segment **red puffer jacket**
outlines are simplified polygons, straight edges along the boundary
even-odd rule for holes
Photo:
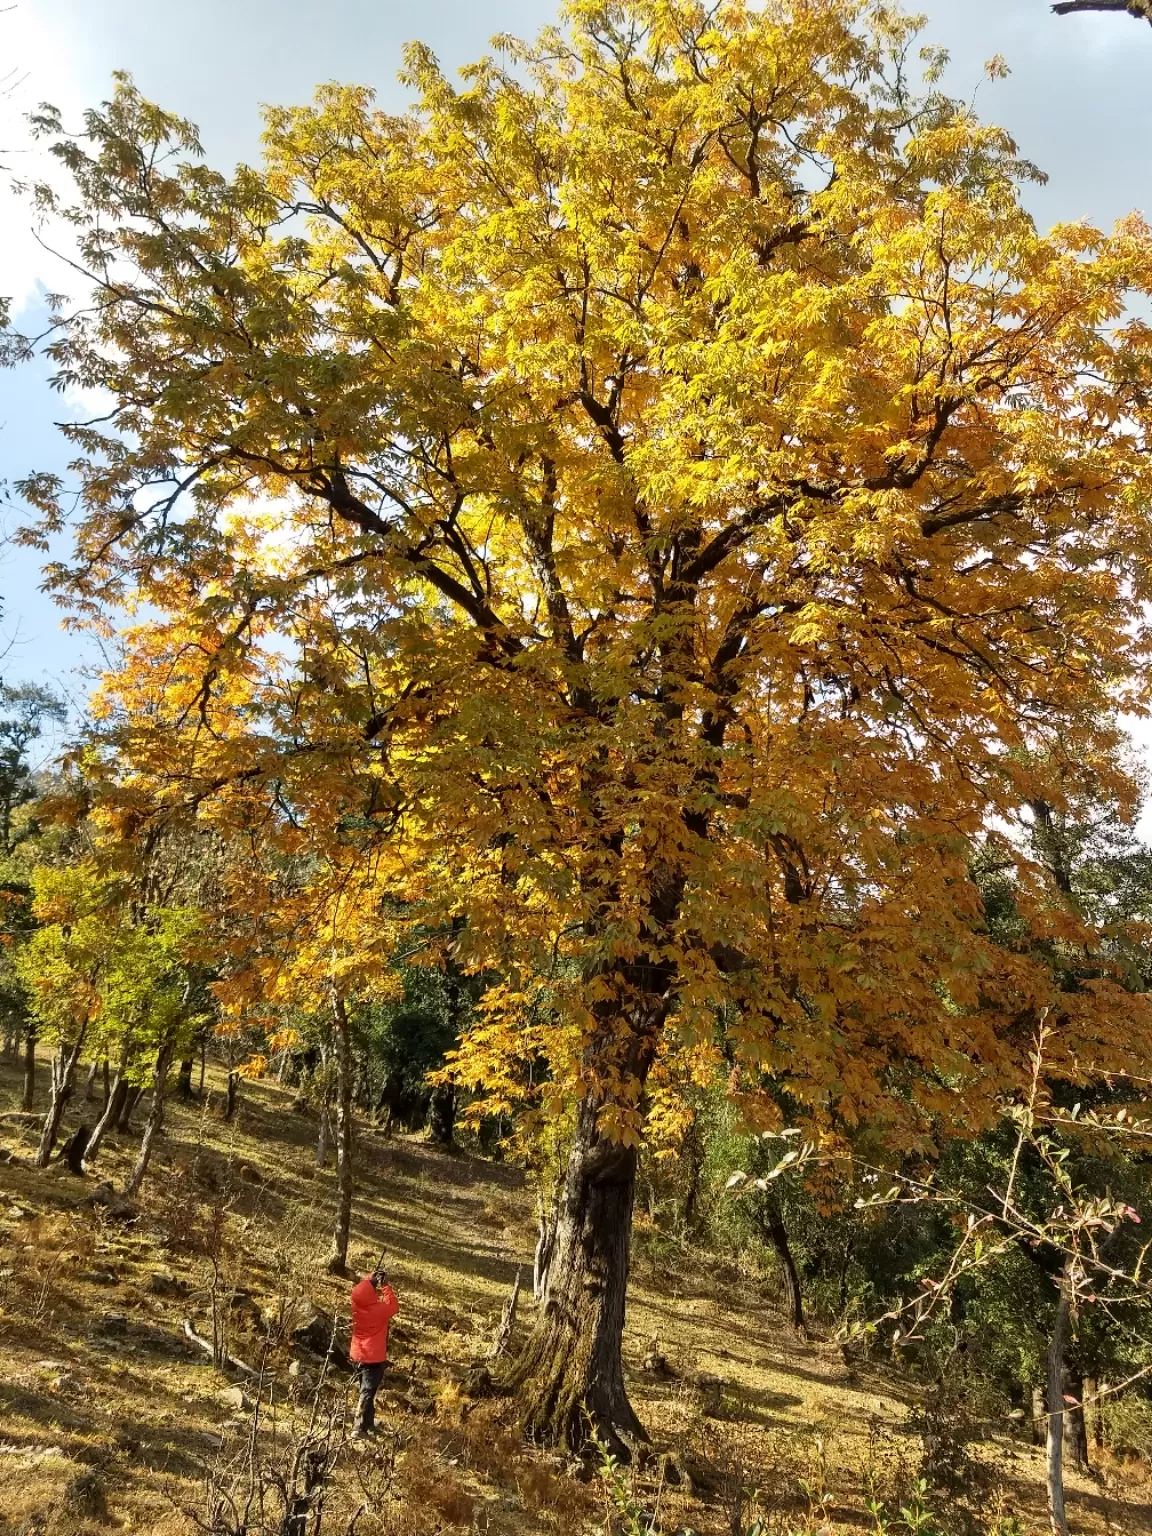
[[[355,1362],[371,1364],[386,1362],[389,1325],[398,1310],[398,1301],[391,1287],[384,1283],[378,1294],[369,1277],[363,1277],[351,1291],[352,1335],[349,1357]]]

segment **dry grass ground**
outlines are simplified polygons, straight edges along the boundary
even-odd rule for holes
[[[181,1331],[185,1316],[208,1332],[214,1256],[235,1356],[264,1365],[266,1387],[255,1437],[266,1465],[276,1467],[313,1400],[320,1359],[269,1332],[265,1317],[296,1297],[341,1314],[348,1286],[323,1274],[333,1199],[333,1171],[314,1168],[314,1122],[290,1111],[290,1096],[271,1082],[245,1086],[238,1116],[226,1126],[213,1108],[174,1102],[136,1220],[127,1225],[82,1202],[99,1178],[123,1182],[135,1143],[107,1144],[90,1179],[32,1169],[33,1128],[0,1120],[0,1536],[98,1536],[113,1530],[168,1536],[194,1531],[231,1468],[246,1468],[254,1415],[234,1390],[236,1373],[219,1373]],[[371,1451],[337,1450],[324,1531],[341,1536],[356,1508],[363,1509],[356,1536],[426,1536],[454,1531],[571,1536],[609,1529],[603,1484],[579,1481],[561,1461],[524,1448],[501,1400],[471,1401],[464,1390],[470,1367],[483,1356],[518,1265],[529,1265],[534,1237],[530,1200],[515,1170],[361,1128],[353,1258],[368,1268],[383,1247],[402,1306],[381,1417],[390,1433]],[[863,1499],[868,1483],[885,1496],[907,1483],[923,1447],[908,1422],[925,1404],[898,1374],[846,1361],[833,1342],[796,1343],[756,1282],[704,1255],[646,1247],[641,1233],[625,1348],[631,1395],[658,1449],[673,1456],[672,1487],[657,1456],[632,1479],[636,1505],[658,1513],[661,1531],[731,1536],[738,1507],[762,1514],[765,1532],[873,1532]],[[983,1531],[1044,1531],[1040,1453],[993,1420],[972,1445],[950,1447]],[[1070,1507],[1076,1532],[1152,1532],[1152,1491],[1137,1468],[1110,1466],[1103,1477],[1070,1480]],[[17,1073],[0,1068],[0,1113],[16,1108]],[[670,1368],[657,1379],[643,1369],[654,1339]],[[351,1389],[347,1376],[333,1373],[338,1416]]]

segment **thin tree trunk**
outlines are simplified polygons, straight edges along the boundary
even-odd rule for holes
[[[330,1130],[330,1119],[328,1103],[326,1099],[321,1105],[318,1129],[315,1159],[316,1167],[321,1169],[326,1166],[328,1151],[328,1141]]]
[[[124,1192],[126,1198],[133,1199],[137,1196],[147,1170],[156,1137],[162,1125],[164,1106],[164,1090],[174,1051],[174,1044],[170,1041],[163,1044],[158,1053],[154,1070],[152,1101],[146,1123],[136,1164]]]
[[[123,1110],[129,1087],[126,1075],[130,1044],[126,1040],[123,1045],[114,1083],[107,1097],[103,1112],[86,1147],[85,1161],[88,1166],[92,1165],[108,1132],[116,1123]]]
[[[144,1092],[143,1086],[128,1083],[120,1112],[116,1125],[117,1131],[122,1134],[128,1133],[131,1128],[131,1118]]]
[[[91,1063],[86,1080],[83,1101],[87,1105],[91,1100],[96,1079],[100,1068],[100,1064],[99,1060],[95,1060]]]
[[[200,1047],[199,1076],[199,1092],[202,1098],[204,1090],[206,1069],[206,1056],[207,1046],[206,1039],[202,1039]]]
[[[34,1027],[30,1024],[25,1036],[24,1049],[24,1070],[22,1100],[21,1107],[24,1112],[30,1112],[34,1106],[35,1094],[36,1050],[37,1036]]]
[[[1066,1270],[1059,1283],[1059,1293],[1053,1330],[1047,1354],[1047,1429],[1046,1433],[1047,1495],[1052,1536],[1069,1536],[1065,1507],[1063,1481],[1064,1365],[1064,1356],[1069,1332],[1070,1316],[1069,1277]]]
[[[80,1029],[70,1049],[62,1043],[53,1061],[51,1097],[50,1106],[44,1122],[40,1141],[34,1165],[41,1169],[48,1165],[67,1103],[73,1090],[76,1067],[80,1056],[86,1031],[86,1025]]]
[[[1104,1407],[1105,1398],[1109,1384],[1101,1379],[1085,1383],[1085,1394],[1089,1400],[1089,1418],[1091,1426],[1091,1440],[1097,1452],[1103,1451],[1106,1444],[1106,1425]]]
[[[521,1284],[521,1271],[518,1266],[510,1296],[504,1305],[501,1321],[494,1338],[489,1354],[489,1359],[498,1359],[506,1353],[512,1338],[515,1328],[518,1301]]]
[[[1031,1390],[1031,1437],[1033,1445],[1046,1445],[1047,1438],[1046,1385],[1032,1385]]]
[[[705,1148],[698,1113],[694,1110],[689,1128],[682,1141],[681,1157],[686,1169],[686,1185],[682,1208],[682,1228],[689,1237],[696,1231],[698,1217],[700,1189],[704,1162]]]
[[[229,1069],[226,1086],[226,1101],[224,1118],[227,1123],[233,1119],[237,1104],[237,1095],[239,1083],[239,1072],[235,1069]]]
[[[103,1058],[102,1067],[102,1103],[105,1108],[109,1101],[111,1089],[110,1084],[110,1065],[108,1057],[106,1053]]]
[[[602,1138],[597,1127],[597,1102],[588,1096],[580,1103],[556,1226],[554,1252],[548,1274],[545,1304],[540,1308],[532,1335],[502,1378],[521,1398],[524,1430],[532,1441],[584,1449],[591,1425],[616,1456],[630,1457],[629,1443],[647,1438],[625,1393],[621,1352],[637,1162],[636,1149]]]
[[[546,1297],[549,1273],[554,1253],[561,1191],[557,1186],[553,1191],[550,1203],[546,1207],[542,1191],[538,1193],[537,1207],[538,1225],[538,1240],[535,1251],[533,1269],[533,1297],[536,1302],[542,1304]]]
[[[801,1286],[790,1246],[787,1231],[778,1201],[774,1193],[764,1193],[760,1217],[761,1230],[771,1243],[780,1269],[785,1301],[785,1309],[794,1330],[801,1335],[806,1335]]]
[[[332,1248],[327,1265],[328,1272],[335,1275],[346,1275],[353,1189],[352,1161],[353,1157],[352,1138],[353,1131],[352,1068],[349,1020],[343,998],[335,996],[333,1003],[337,1074],[336,1097],[337,1177],[337,1205]]]
[[[439,1084],[432,1091],[427,1125],[430,1141],[435,1145],[448,1149],[455,1149],[454,1133],[456,1110],[456,1090],[453,1084]]]
[[[1078,1372],[1066,1369],[1064,1381],[1065,1396],[1075,1399],[1075,1407],[1066,1403],[1063,1426],[1063,1453],[1065,1464],[1069,1462],[1080,1471],[1088,1471],[1089,1463],[1088,1439],[1084,1405],[1085,1382]]]

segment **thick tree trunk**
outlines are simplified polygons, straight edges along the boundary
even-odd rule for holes
[[[62,1044],[53,1060],[50,1106],[44,1121],[41,1137],[34,1165],[42,1169],[48,1165],[67,1103],[73,1090],[76,1068],[82,1048],[86,1030],[85,1025],[79,1031],[73,1044],[69,1047]]]
[[[91,1063],[85,1084],[83,1099],[84,1104],[90,1103],[96,1079],[100,1069],[100,1062],[96,1060]]]
[[[801,1335],[806,1334],[801,1287],[797,1269],[791,1252],[787,1231],[779,1204],[774,1194],[765,1192],[759,1215],[761,1230],[772,1246],[780,1269],[785,1302],[785,1309],[794,1330]]]
[[[164,1092],[174,1050],[172,1042],[165,1042],[159,1050],[154,1070],[152,1100],[142,1139],[137,1161],[124,1192],[127,1199],[134,1199],[138,1193],[146,1173],[156,1137],[162,1125],[164,1106]]]
[[[29,1112],[34,1108],[35,1091],[36,1046],[37,1038],[35,1029],[29,1024],[24,1043],[24,1070],[21,1108],[25,1112]]]
[[[504,1384],[520,1396],[524,1431],[533,1441],[584,1450],[593,1427],[614,1454],[627,1459],[633,1442],[647,1438],[625,1393],[621,1354],[637,1161],[636,1149],[608,1141],[597,1130],[597,1104],[588,1097],[580,1105],[559,1211],[545,1300],[528,1343],[503,1376]]]
[[[1053,1330],[1047,1354],[1046,1388],[1047,1402],[1046,1460],[1048,1505],[1052,1536],[1069,1536],[1065,1507],[1063,1481],[1064,1390],[1064,1357],[1070,1325],[1070,1304],[1068,1278],[1064,1276],[1061,1280]]]
[[[328,1273],[346,1276],[353,1188],[352,1162],[353,1158],[352,1138],[353,1130],[352,1065],[349,1021],[343,998],[335,997],[333,1003],[337,1074],[336,1097],[337,1175],[337,1205],[332,1248],[327,1265]]]
[[[178,1075],[177,1088],[180,1097],[186,1101],[191,1100],[193,1095],[192,1082],[192,1076],[195,1060],[194,1056],[189,1056],[180,1062]]]
[[[435,1145],[448,1149],[455,1148],[454,1132],[456,1112],[456,1090],[452,1084],[440,1084],[433,1089],[430,1100],[428,1122],[429,1139]]]

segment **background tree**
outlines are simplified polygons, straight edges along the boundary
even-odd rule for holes
[[[0,859],[3,869],[4,928],[8,942],[0,959],[0,1010],[3,1014],[4,1054],[9,1054],[22,1036],[25,1056],[24,1110],[31,1110],[34,1102],[36,1034],[27,1006],[27,994],[13,966],[14,953],[34,922],[31,913],[28,871],[43,853],[28,848],[40,829],[32,807],[38,790],[36,768],[28,752],[50,723],[62,724],[68,716],[63,700],[36,684],[0,684]]]
[[[68,715],[67,706],[58,696],[40,685],[0,683],[0,853],[9,857],[18,842],[34,833],[35,825],[26,821],[17,825],[16,812],[36,797],[35,768],[29,757],[29,748],[43,736],[46,727],[51,724],[64,725]]]
[[[118,909],[120,894],[118,883],[101,874],[91,862],[64,869],[40,868],[32,874],[33,914],[39,924],[17,953],[17,969],[30,998],[30,1009],[39,1026],[39,1035],[57,1048],[52,1064],[51,1095],[35,1160],[38,1167],[48,1166],[65,1109],[72,1094],[79,1059],[104,1003],[100,987],[112,965],[122,932]]]
[[[382,975],[377,932],[387,896],[429,929],[460,930],[452,958],[466,971],[501,975],[454,1065],[461,1084],[498,1093],[530,1064],[574,1123],[545,1306],[510,1376],[533,1436],[582,1444],[590,1417],[614,1449],[642,1431],[625,1397],[620,1355],[637,1159],[649,1075],[665,1043],[707,1040],[722,1019],[735,1091],[768,1119],[786,1093],[817,1135],[868,1122],[896,1149],[920,1146],[950,1117],[972,1129],[995,1119],[998,1092],[1025,1071],[1031,1021],[1055,984],[1035,955],[1008,955],[979,930],[970,848],[984,824],[1042,800],[1058,814],[1101,783],[1129,802],[1113,713],[1146,697],[1149,329],[1123,307],[1152,283],[1152,240],[1134,217],[1107,237],[1079,225],[1039,236],[1016,191],[1035,172],[964,104],[906,87],[913,24],[885,10],[827,0],[716,9],[682,0],[575,0],[564,30],[479,63],[457,91],[419,47],[407,59],[417,106],[402,118],[374,111],[367,91],[324,88],[313,108],[269,113],[265,165],[228,179],[189,162],[195,130],[146,104],[126,81],[77,139],[43,118],[78,199],[42,201],[73,221],[99,300],[59,322],[61,379],[108,392],[111,416],[67,429],[82,451],[77,564],[53,577],[82,609],[133,598],[148,613],[105,692],[104,815],[126,832],[189,810],[253,839],[258,829],[337,868],[355,845],[359,917],[334,950],[337,970]],[[1107,962],[1089,992],[1065,992],[1053,1076],[1118,1064],[1149,1022]],[[50,476],[23,486],[55,530],[66,516]]]

